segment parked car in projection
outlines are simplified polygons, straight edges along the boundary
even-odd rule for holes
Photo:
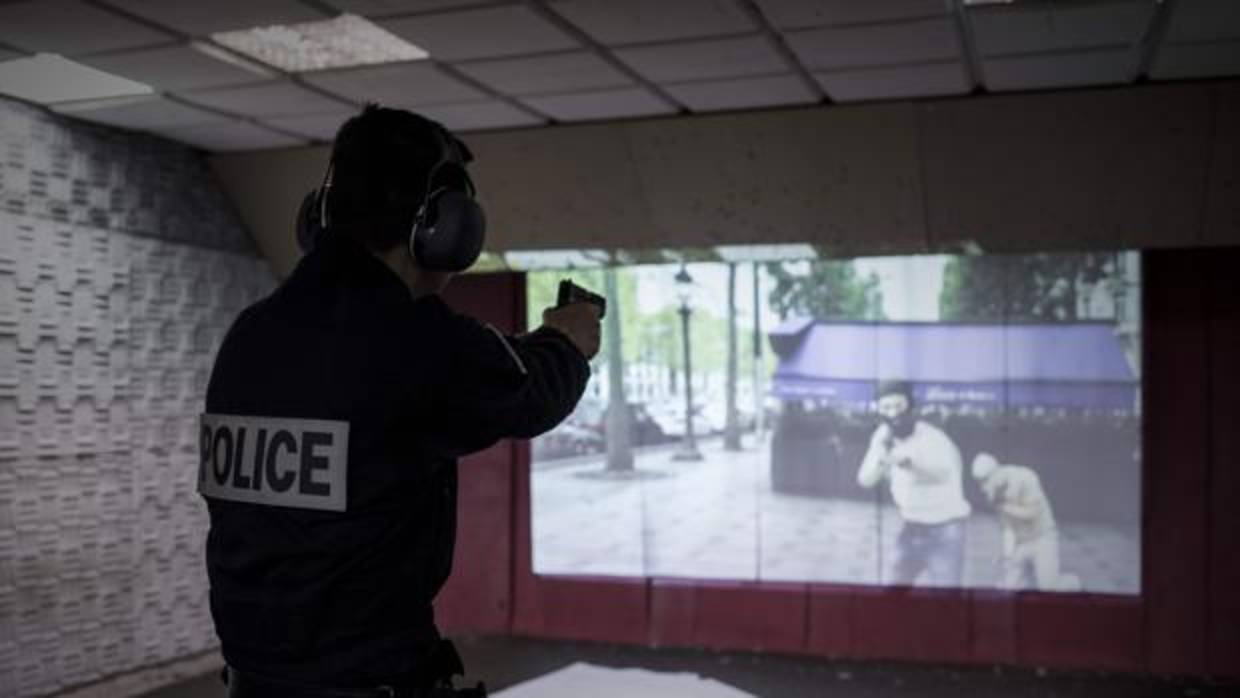
[[[671,440],[659,422],[653,417],[644,403],[628,402],[627,406],[629,413],[629,425],[631,442],[631,446],[642,446],[665,443]],[[600,434],[606,435],[609,406],[600,413],[597,428]]]
[[[532,445],[532,455],[535,460],[547,460],[598,453],[605,451],[605,442],[602,435],[591,429],[566,422],[533,440]]]

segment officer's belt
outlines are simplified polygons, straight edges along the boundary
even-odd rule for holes
[[[313,686],[267,678],[239,671],[231,667],[226,667],[223,673],[224,680],[228,687],[227,698],[271,698],[278,696],[285,698],[391,698],[418,697],[420,692],[410,691],[401,691],[389,686],[378,686],[374,688],[336,688]]]
[[[429,698],[455,696],[463,698],[484,698],[487,694],[485,686],[479,683],[475,688],[451,688],[452,676],[461,676],[465,670],[454,645],[448,640],[441,638],[430,658],[429,673],[430,681],[420,685],[381,685],[371,688],[337,688],[313,686],[258,676],[229,667],[224,668],[221,677],[228,688],[228,698],[271,698],[275,696],[282,698]]]

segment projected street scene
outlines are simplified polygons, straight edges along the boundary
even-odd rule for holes
[[[554,301],[558,280],[569,277],[608,298],[603,344],[584,398],[567,422],[532,442],[531,486],[534,569],[537,574],[645,576],[1135,594],[1140,592],[1140,279],[1137,253],[929,256],[825,260],[814,258],[742,261],[743,250],[717,261],[529,272],[530,324]]]

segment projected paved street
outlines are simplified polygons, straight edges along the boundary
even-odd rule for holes
[[[888,573],[901,520],[894,508],[861,501],[785,495],[773,492],[769,480],[768,444],[748,435],[741,452],[725,452],[718,437],[699,444],[705,460],[694,462],[672,461],[673,445],[637,452],[635,477],[603,476],[603,456],[534,464],[531,485],[535,572],[541,574],[609,575],[879,584]],[[1070,523],[1060,527],[1062,568],[1081,577],[1084,591],[1115,593],[1139,592],[1139,540],[1109,527]],[[976,511],[969,521],[964,585],[990,588],[999,584],[999,523],[990,512]]]

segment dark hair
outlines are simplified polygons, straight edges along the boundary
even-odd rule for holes
[[[417,209],[426,193],[427,179],[435,165],[443,158],[449,135],[439,123],[405,110],[383,107],[372,103],[342,125],[337,133],[332,153],[332,183],[327,200],[331,225],[346,231],[371,250],[382,252],[406,241]]]
[[[877,397],[881,398],[888,395],[903,395],[907,400],[911,407],[914,403],[913,389],[910,382],[902,380],[887,380],[879,382],[877,390]]]

